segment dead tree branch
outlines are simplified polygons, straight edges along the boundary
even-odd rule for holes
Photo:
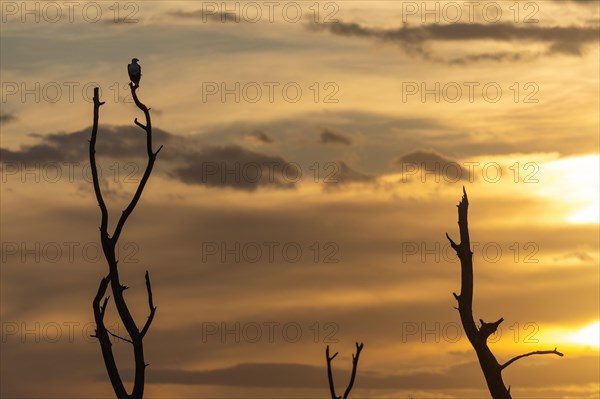
[[[479,329],[474,322],[472,306],[473,302],[473,253],[470,248],[470,242],[467,217],[468,213],[468,200],[466,192],[463,186],[463,196],[458,206],[458,222],[460,234],[460,244],[456,244],[446,232],[446,234],[451,246],[456,252],[461,264],[461,291],[459,295],[453,294],[458,303],[458,308],[462,324],[468,339],[475,350],[489,390],[493,399],[511,399],[510,388],[506,388],[502,378],[502,370],[520,358],[538,354],[555,354],[563,357],[563,354],[555,350],[551,351],[538,351],[518,356],[501,365],[498,362],[486,342],[490,335],[494,334],[503,321],[503,317],[492,323],[487,323],[480,319]]]
[[[118,270],[118,261],[116,253],[117,243],[124,225],[136,206],[152,171],[156,157],[162,146],[156,152],[152,152],[152,130],[149,109],[139,101],[136,91],[140,86],[130,84],[131,92],[136,105],[144,112],[146,122],[144,126],[135,119],[135,124],[145,129],[148,162],[143,176],[131,201],[120,217],[112,237],[108,234],[108,211],[100,189],[100,185],[95,156],[95,147],[98,130],[99,109],[104,103],[100,101],[98,88],[94,88],[94,117],[89,149],[89,154],[92,173],[94,190],[101,212],[100,238],[104,255],[107,261],[109,269],[109,275],[102,279],[98,292],[93,302],[96,325],[96,332],[94,336],[100,341],[104,361],[114,391],[118,399],[142,399],[144,390],[146,364],[144,359],[143,340],[155,316],[156,308],[153,303],[149,274],[147,270],[145,275],[150,313],[143,329],[139,330],[124,299],[123,292],[128,288],[120,282]],[[132,391],[129,395],[124,386],[115,361],[109,336],[113,336],[131,344],[133,348],[135,364],[134,381]],[[100,303],[106,292],[109,282],[118,314],[128,334],[129,338],[118,336],[107,330],[103,322],[108,296],[100,306]]]
[[[535,351],[524,354],[517,356],[516,356],[505,363],[500,367],[503,369],[507,367],[514,362],[522,358],[534,355],[554,354],[559,356],[563,358],[564,354],[560,352],[555,348],[554,350],[539,351]]]
[[[350,380],[348,385],[343,395],[343,399],[347,399],[353,387],[356,376],[356,373],[360,354],[363,348],[364,344],[363,343],[359,344],[357,341],[356,346],[356,354],[352,354],[352,371]],[[342,399],[342,396],[337,396],[335,390],[335,386],[332,373],[331,362],[338,354],[337,352],[332,356],[329,355],[329,345],[326,348],[326,356],[327,364],[328,378],[331,396],[332,399]]]

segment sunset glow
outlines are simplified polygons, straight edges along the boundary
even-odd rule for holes
[[[585,346],[590,346],[596,348],[600,348],[600,322],[596,322],[583,328],[575,333],[571,335],[569,340],[573,343]]]
[[[214,1],[112,1],[60,2],[3,0],[0,4],[1,139],[0,146],[0,346],[1,399],[112,399],[139,387],[132,399],[331,399],[330,377],[339,397],[357,371],[349,399],[476,399],[508,397],[534,399],[593,399],[600,395],[600,114],[600,2],[596,1]],[[485,378],[499,379],[498,368],[517,356],[519,361],[504,368],[498,394],[490,391]],[[473,317],[479,329],[462,325]]]

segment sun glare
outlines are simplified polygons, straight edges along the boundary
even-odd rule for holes
[[[574,157],[556,160],[540,164],[540,182],[545,183],[538,187],[540,193],[547,196],[552,197],[563,203],[569,211],[565,216],[565,220],[571,223],[577,224],[600,223],[599,187],[600,173],[600,157],[596,155],[585,155],[587,156]]]
[[[600,348],[600,320],[594,323],[585,327],[574,333],[569,336],[569,341],[575,344],[587,346],[591,346],[596,348]]]
[[[591,207],[584,208],[577,211],[568,216],[567,220],[572,223],[578,224],[593,223],[600,223],[600,206],[589,206]]]

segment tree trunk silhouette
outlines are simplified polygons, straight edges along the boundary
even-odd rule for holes
[[[503,364],[498,363],[487,343],[488,337],[496,332],[503,318],[491,323],[487,323],[480,319],[479,329],[475,324],[472,311],[473,293],[473,266],[472,257],[473,253],[470,248],[470,243],[467,218],[468,214],[468,200],[466,192],[463,186],[463,197],[458,206],[458,222],[460,234],[460,244],[456,244],[446,232],[446,236],[451,246],[456,252],[461,264],[461,295],[453,294],[458,303],[458,309],[463,327],[469,341],[475,350],[489,390],[493,399],[511,399],[510,386],[506,388],[502,378],[502,370],[517,360],[531,355],[554,354],[561,356],[565,356],[556,350],[537,351],[517,356]]]
[[[141,331],[134,320],[126,303],[123,293],[128,287],[121,284],[118,271],[118,261],[115,250],[123,227],[137,204],[150,175],[157,155],[162,146],[154,153],[152,149],[152,129],[149,109],[139,101],[136,92],[140,85],[130,84],[131,92],[135,103],[144,113],[146,121],[145,125],[135,119],[134,123],[145,131],[148,162],[143,176],[131,201],[120,217],[112,237],[108,233],[108,211],[101,192],[95,156],[95,146],[98,130],[99,109],[105,103],[99,101],[99,88],[94,88],[94,111],[92,132],[89,144],[89,153],[94,189],[101,212],[100,239],[104,255],[108,264],[109,272],[101,281],[93,303],[93,307],[96,325],[95,336],[100,344],[104,362],[114,391],[118,399],[142,399],[144,390],[146,364],[144,359],[143,340],[153,320],[157,308],[153,304],[152,292],[148,270],[145,275],[149,309],[149,315]],[[131,393],[127,393],[114,358],[110,336],[117,338],[132,345],[135,363],[134,383]],[[109,297],[105,297],[106,290],[110,284],[118,314],[127,332],[129,338],[118,336],[107,329],[104,324],[104,317]]]
[[[343,395],[343,399],[347,399],[353,387],[356,375],[357,368],[359,357],[364,345],[363,343],[359,344],[357,341],[356,346],[356,354],[352,354],[352,368],[351,377],[348,385]],[[338,396],[336,395],[331,366],[331,362],[338,354],[337,352],[332,356],[329,355],[329,346],[327,346],[326,351],[327,367],[329,384],[331,396],[331,399],[342,399],[342,396]]]

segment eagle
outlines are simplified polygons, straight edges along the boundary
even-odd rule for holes
[[[134,85],[139,86],[139,84],[141,77],[141,67],[138,63],[139,60],[137,58],[133,58],[130,65],[129,63],[128,66],[128,73],[131,81]]]

